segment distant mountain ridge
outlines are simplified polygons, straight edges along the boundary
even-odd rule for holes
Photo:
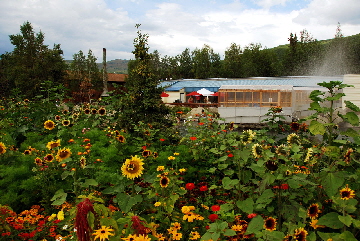
[[[128,64],[129,60],[121,59],[117,59],[113,60],[107,61],[107,72],[110,73],[124,74],[128,74]],[[103,63],[97,63],[97,64],[100,70],[101,69],[103,68]]]

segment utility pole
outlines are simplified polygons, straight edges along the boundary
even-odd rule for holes
[[[107,73],[106,56],[106,48],[103,48],[103,82],[104,86],[103,88],[103,92],[101,96],[109,96],[108,91],[107,84],[108,80],[107,82],[108,75]]]

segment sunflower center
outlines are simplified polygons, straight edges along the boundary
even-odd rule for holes
[[[343,191],[341,194],[343,198],[348,197],[350,197],[350,192],[348,191]]]

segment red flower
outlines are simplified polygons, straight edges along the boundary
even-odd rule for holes
[[[162,141],[162,142],[166,140],[161,138],[160,141]]]
[[[280,189],[286,190],[289,189],[289,185],[287,184],[281,184]]]
[[[200,191],[207,191],[208,190],[207,186],[201,186],[200,189]]]
[[[204,124],[203,122],[201,122],[197,124],[201,125],[205,125]]]
[[[147,149],[147,146],[142,146],[142,149],[145,150]]]
[[[235,156],[231,153],[227,155],[229,156],[227,157],[231,157]]]
[[[257,216],[257,214],[253,213],[249,214],[247,217],[250,219],[251,219]]]
[[[209,217],[209,219],[213,222],[219,218],[217,214],[210,214]]]
[[[193,183],[187,183],[185,186],[185,187],[187,190],[191,190],[195,188],[195,184]]]
[[[213,205],[211,208],[212,211],[217,212],[215,211],[220,211],[220,206],[218,205]]]
[[[195,141],[197,138],[198,137],[190,137],[190,140]]]

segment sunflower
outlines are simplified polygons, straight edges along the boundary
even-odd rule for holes
[[[160,180],[159,183],[160,181],[160,185],[163,189],[164,188],[168,187],[170,180],[167,176],[161,176]]]
[[[276,230],[276,223],[277,225],[276,219],[272,218],[273,217],[268,217],[264,222],[264,228],[269,231],[273,231]]]
[[[268,170],[272,171],[276,171],[278,168],[278,164],[275,162],[270,160],[266,162],[265,165]]]
[[[55,120],[59,121],[61,118],[61,116],[57,115],[55,116]]]
[[[2,154],[6,153],[6,147],[4,143],[2,142],[0,142],[0,154]]]
[[[126,159],[125,163],[123,164],[121,168],[123,176],[125,176],[130,179],[133,179],[142,175],[144,169],[143,166],[143,159],[141,159],[136,155],[130,159]]]
[[[145,157],[147,157],[151,155],[153,153],[149,150],[145,150],[142,152],[142,156]]]
[[[94,114],[92,115],[97,114],[97,110],[96,109],[92,109],[91,112],[91,114]]]
[[[44,160],[48,162],[52,162],[54,160],[54,156],[51,154],[47,154],[44,158]]]
[[[46,148],[48,148],[50,150],[56,147],[61,146],[60,143],[61,140],[59,139],[55,141],[51,141],[47,143]]]
[[[69,156],[73,153],[69,150],[71,149],[65,148],[61,148],[63,149],[58,150],[56,157],[56,160],[60,162],[65,159],[69,157],[71,157]]]
[[[83,156],[81,156],[80,159],[80,166],[83,170],[86,166],[86,158]]]
[[[304,162],[308,162],[310,159],[312,155],[313,151],[313,149],[312,148],[308,148],[307,151],[304,161]]]
[[[295,230],[294,239],[298,241],[306,241],[306,238],[308,233],[304,228],[300,228]]]
[[[283,144],[281,144],[281,145],[277,147],[275,152],[277,153],[275,154],[282,155],[287,155],[288,153],[288,151],[285,145]]]
[[[319,208],[319,206],[316,202],[315,204],[311,204],[309,208],[308,207],[307,216],[308,216],[312,219],[316,219],[321,211]]]
[[[70,112],[69,111],[65,109],[61,112],[65,115],[66,115]]]
[[[70,121],[68,120],[63,120],[62,123],[63,126],[69,126],[70,125]]]
[[[254,132],[251,130],[245,130],[242,132],[244,136],[242,138],[243,144],[245,144],[245,145],[252,142],[253,138],[256,136],[256,132]]]
[[[98,114],[102,115],[102,116],[106,114],[106,109],[102,107],[102,109],[101,107],[98,111]]]
[[[318,221],[317,219],[312,219],[310,223],[310,226],[315,229],[320,228],[324,228],[327,226],[321,225],[317,225]]]
[[[52,120],[48,120],[44,122],[44,128],[48,130],[51,130],[55,128],[55,124]]]
[[[294,133],[290,134],[289,134],[287,138],[287,142],[290,144],[296,144],[300,145],[301,143],[300,137],[296,134]]]
[[[23,154],[26,155],[31,155],[32,153],[33,152],[29,149],[25,150]]]
[[[95,240],[99,238],[100,240],[101,241],[108,240],[109,238],[109,236],[114,236],[114,233],[110,233],[114,231],[114,229],[111,229],[105,226],[101,226],[101,228],[97,230],[94,231],[96,232],[92,234],[95,235]]]
[[[153,157],[156,158],[159,156],[158,152],[153,152]]]
[[[355,196],[355,191],[349,188],[347,183],[346,186],[346,187],[340,190],[340,193],[341,199],[345,200],[349,200],[350,198],[354,198]]]
[[[40,166],[44,165],[44,162],[40,159],[42,158],[37,157],[36,159],[35,157],[35,164]]]
[[[123,135],[117,135],[116,138],[120,143],[124,143],[126,139],[125,138]]]
[[[91,109],[87,108],[85,110],[84,108],[84,113],[88,115],[92,112],[89,110]]]
[[[263,151],[262,148],[263,147],[259,144],[257,143],[253,145],[252,148],[252,152],[255,158],[260,158]]]

